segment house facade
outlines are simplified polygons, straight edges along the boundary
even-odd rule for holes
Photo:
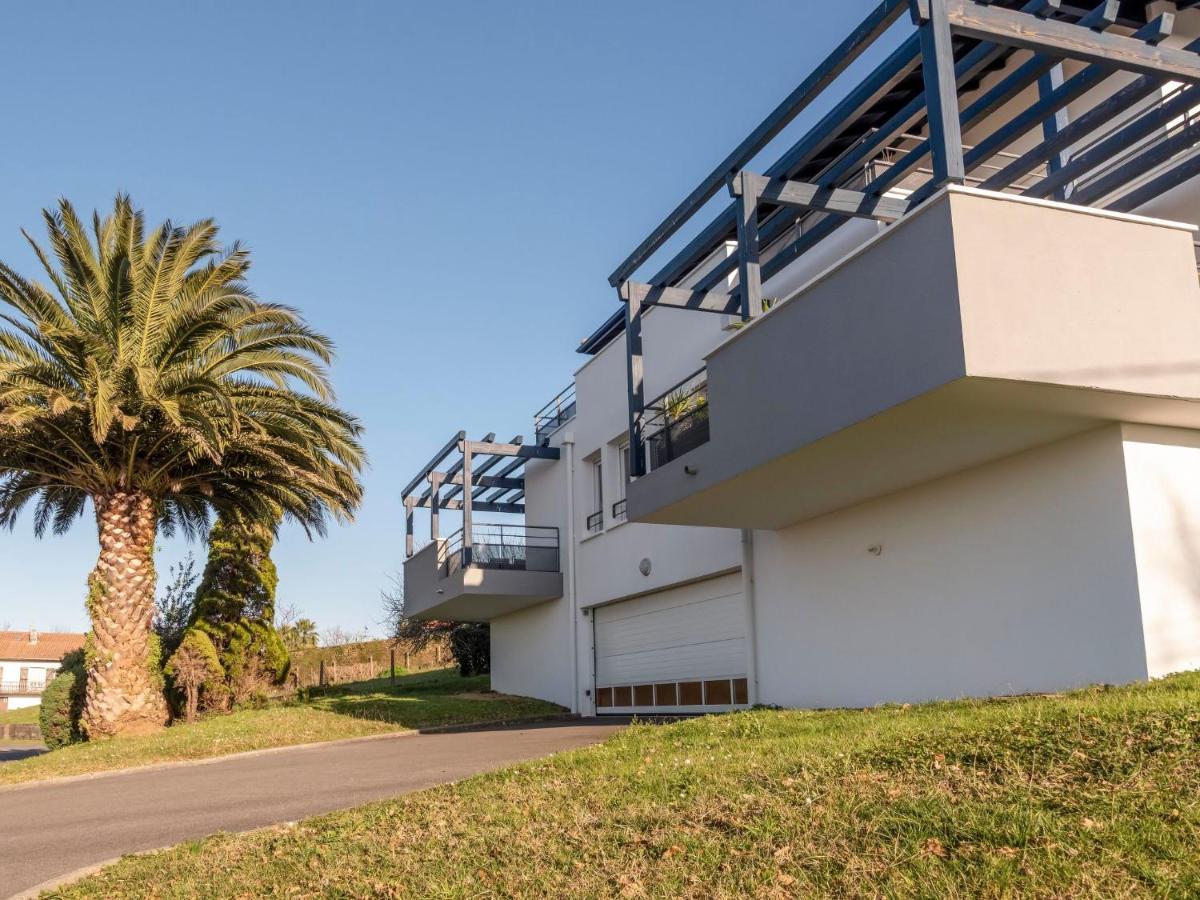
[[[0,711],[39,705],[46,685],[55,675],[64,654],[84,647],[85,635],[70,633],[42,633],[31,629],[27,631],[0,631]]]
[[[1065,689],[1086,684],[1131,682],[1200,666],[1200,288],[1195,247],[1200,198],[1200,15],[1192,3],[886,0],[628,256],[609,278],[621,307],[579,347],[585,359],[569,387],[536,416],[530,439],[453,436],[406,487],[406,606],[417,617],[491,622],[494,688],[550,700],[585,714],[719,711],[761,703],[797,707],[855,706]],[[855,81],[846,68],[881,41],[890,51],[878,67]],[[826,112],[792,143],[778,137],[817,100]],[[679,233],[690,239],[668,260],[662,246]],[[713,219],[707,202],[724,192],[729,204]]]

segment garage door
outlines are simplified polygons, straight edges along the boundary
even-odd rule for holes
[[[744,706],[748,703],[746,669],[745,618],[740,575],[734,574],[595,609],[593,618],[596,674],[595,693],[598,713],[663,712],[705,712]]]

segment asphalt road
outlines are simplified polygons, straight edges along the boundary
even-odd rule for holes
[[[512,763],[599,742],[624,726],[613,720],[576,720],[445,733],[404,735],[283,750],[203,764],[128,771],[56,783],[0,788],[0,809],[11,828],[0,829],[0,897],[14,896],[84,868],[130,853],[162,847],[221,831],[241,831],[345,808],[456,780]]]

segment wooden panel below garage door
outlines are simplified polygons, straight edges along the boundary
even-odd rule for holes
[[[740,574],[732,574],[595,609],[596,705],[602,711],[640,710],[685,711],[746,705],[745,615]]]

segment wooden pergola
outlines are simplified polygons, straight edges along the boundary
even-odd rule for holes
[[[1200,103],[1192,93],[1200,78],[1200,40],[1180,49],[1162,46],[1174,27],[1175,13],[1169,10],[1147,20],[1144,3],[1107,0],[1082,7],[1076,0],[882,0],[866,19],[666,217],[609,277],[625,307],[629,404],[631,476],[645,475],[642,316],[650,307],[665,306],[753,318],[762,311],[762,284],[856,216],[891,223],[947,185],[974,180],[980,188],[1130,212],[1200,173],[1200,126],[1187,113]],[[746,168],[783,129],[826,92],[838,77],[908,11],[914,28],[874,71],[848,91],[818,122],[760,173]],[[631,280],[643,264],[725,187],[733,201],[646,282]],[[1035,85],[1037,98],[966,148],[962,137]],[[1068,106],[1121,72],[1137,76],[1072,121],[1067,115]],[[737,253],[717,262],[696,284],[680,284],[728,241],[737,241]],[[1028,150],[1010,154],[984,178],[981,168],[1033,131],[1042,139]],[[870,162],[889,152],[893,157],[887,169],[865,184],[850,186]],[[1138,114],[1145,102],[1173,81],[1183,85],[1174,95]],[[1184,125],[1161,141],[1147,143],[1145,139],[1183,117]],[[928,178],[904,197],[894,195],[897,184],[909,184],[927,168]],[[983,78],[1013,63],[1010,71],[983,90]],[[1075,60],[1081,67],[1067,78],[1062,63]],[[1191,8],[1200,0],[1180,0],[1169,9]],[[725,289],[726,280],[736,271],[736,287]],[[1027,176],[1036,171],[1044,176],[1031,185]]]
[[[402,494],[405,511],[406,559],[414,554],[414,510],[430,509],[430,536],[436,543],[440,538],[440,510],[454,510],[462,513],[464,548],[472,545],[473,512],[524,514],[525,483],[524,468],[529,459],[559,460],[560,451],[554,447],[525,445],[520,434],[507,443],[497,443],[493,432],[478,441],[467,440],[465,431],[459,431],[446,443],[405,487]]]

